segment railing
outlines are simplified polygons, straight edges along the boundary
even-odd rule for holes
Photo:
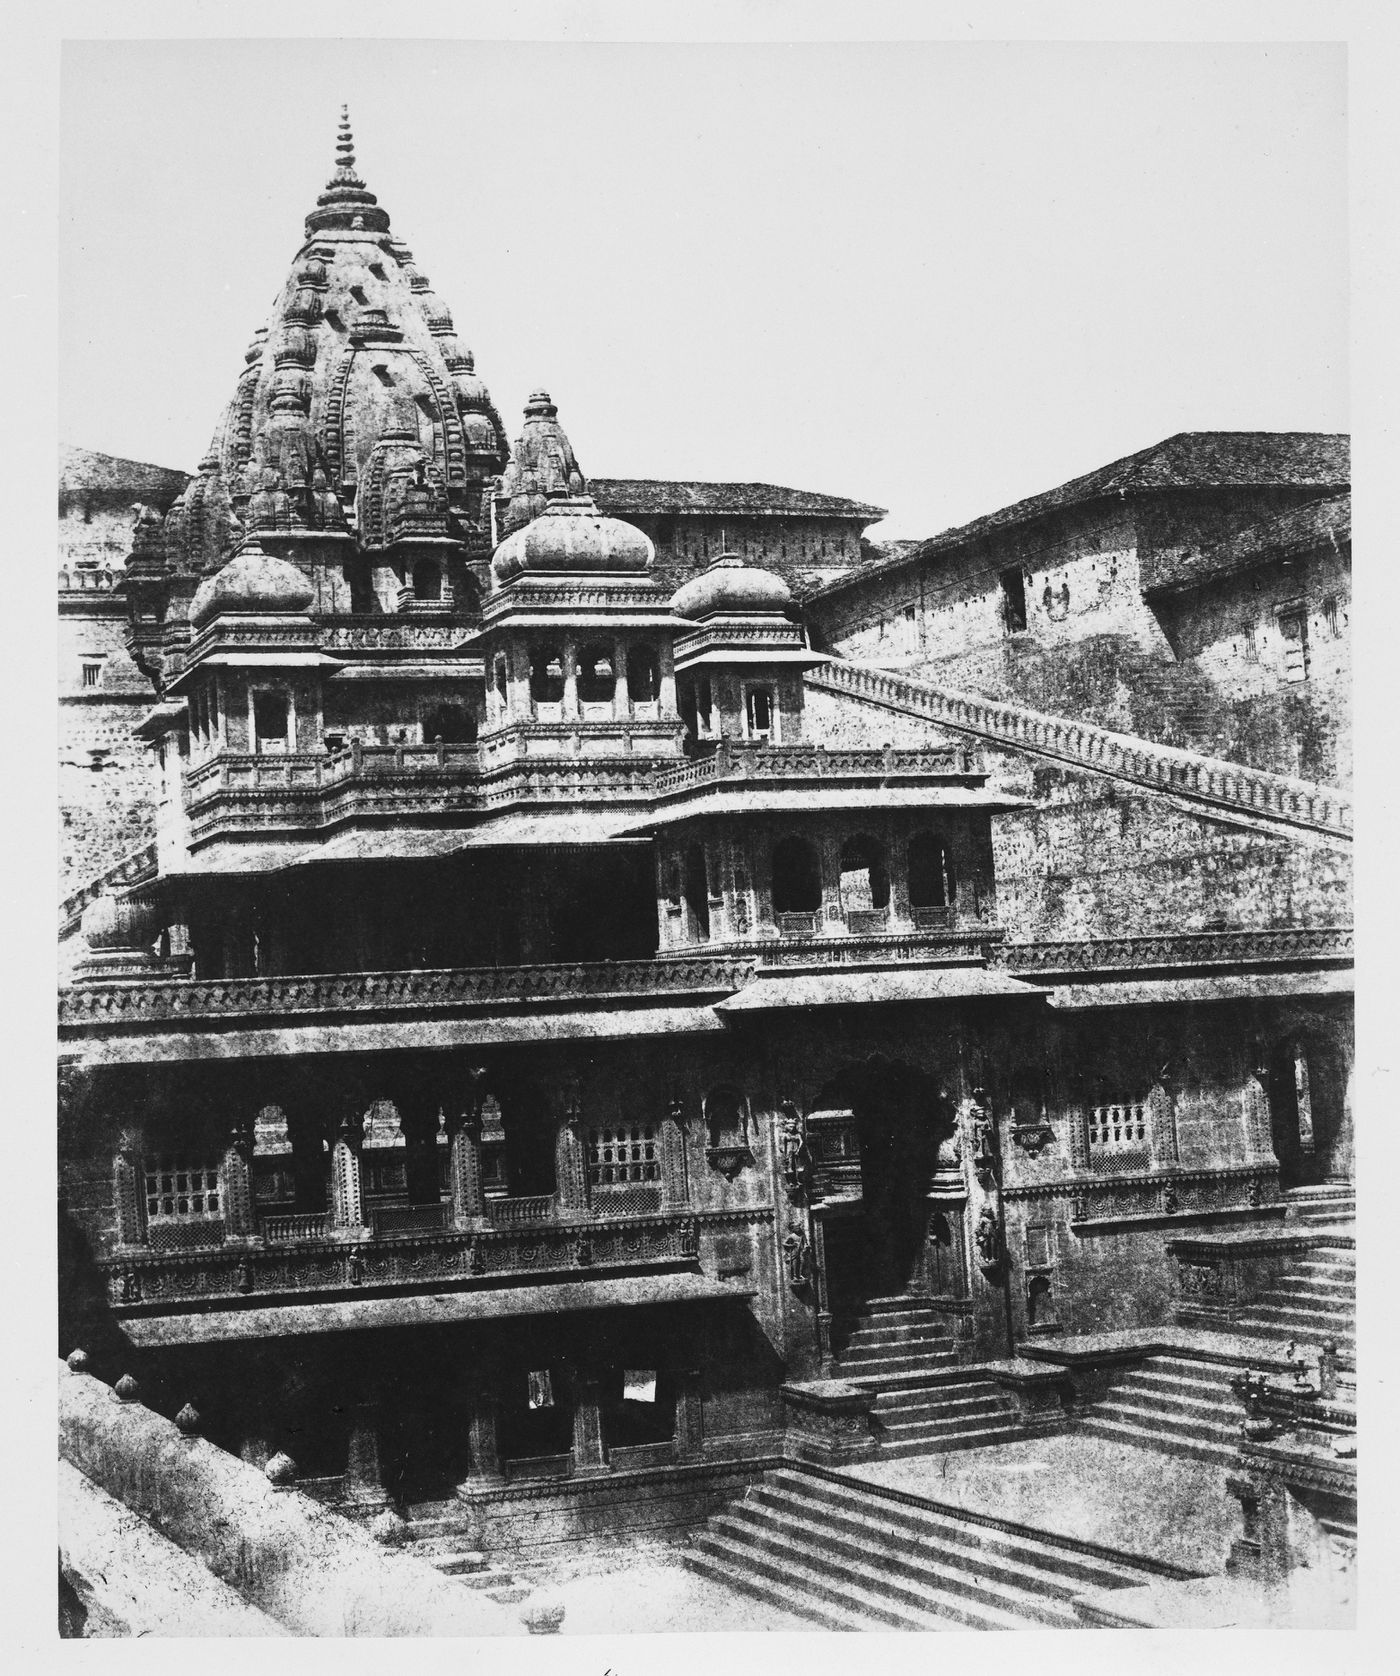
[[[158,871],[156,843],[152,842],[126,856],[104,872],[63,899],[59,907],[60,937],[66,936],[79,929],[82,914],[88,905],[105,891],[128,888],[154,878]]]
[[[1315,831],[1350,842],[1352,831],[1351,799],[1333,788],[1302,781],[982,697],[942,688],[912,678],[834,659],[806,673],[807,684],[929,721],[1000,745],[1164,793],[1202,802],[1221,814]]]
[[[511,1005],[525,1001],[685,995],[730,994],[742,987],[753,971],[753,958],[690,957],[641,961],[559,964],[230,979],[162,979],[153,982],[79,985],[61,993],[60,1024],[71,1026],[264,1016],[345,1012],[380,1012],[397,1008],[457,1007],[462,1004]]]
[[[819,910],[811,911],[775,911],[774,920],[779,932],[785,936],[806,937],[815,937],[821,929],[822,918]]]
[[[452,1206],[447,1201],[435,1204],[408,1206],[373,1206],[369,1208],[370,1226],[376,1236],[438,1231],[453,1226]]]
[[[994,956],[995,964],[1013,972],[1050,973],[1121,969],[1142,970],[1199,966],[1295,962],[1305,960],[1350,961],[1354,956],[1354,931],[1346,927],[1275,928],[1187,933],[1001,945]]]
[[[91,569],[76,567],[72,570],[62,566],[58,572],[58,588],[60,592],[115,592],[123,580],[123,572],[109,568]]]
[[[486,1203],[487,1218],[493,1227],[511,1228],[544,1224],[555,1220],[557,1205],[556,1194],[489,1199]]]
[[[331,1213],[298,1213],[264,1217],[260,1219],[259,1227],[262,1237],[270,1243],[291,1243],[300,1241],[325,1239],[331,1231],[333,1222]]]
[[[833,779],[850,778],[870,779],[981,775],[983,771],[978,754],[962,746],[915,748],[829,749],[821,745],[769,745],[756,742],[721,740],[713,754],[677,767],[657,770],[652,781],[656,796],[672,795],[723,779],[780,780],[799,778]]]
[[[600,1219],[655,1214],[661,1209],[661,1189],[659,1184],[642,1183],[626,1185],[592,1186],[590,1190],[590,1207],[595,1217]]]

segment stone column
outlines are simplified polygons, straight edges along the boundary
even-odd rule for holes
[[[582,1216],[588,1214],[590,1199],[581,1107],[577,1088],[570,1087],[565,1094],[565,1115],[556,1132],[556,1191],[559,1210],[562,1215]]]
[[[386,1506],[390,1499],[382,1484],[379,1442],[380,1400],[375,1396],[369,1396],[351,1405],[346,1474],[344,1478],[344,1496],[346,1504],[354,1511],[372,1511]]]
[[[507,720],[514,722],[527,721],[532,718],[532,704],[529,676],[529,654],[528,647],[523,640],[513,639],[506,649],[508,668],[507,684],[508,688]]]
[[[347,1115],[342,1119],[338,1136],[332,1152],[331,1173],[333,1225],[338,1232],[358,1232],[364,1227],[361,1191],[360,1154],[363,1138],[363,1117]]]
[[[1090,1160],[1087,1115],[1084,1103],[1076,1101],[1066,1105],[1067,1136],[1071,1170],[1076,1175],[1087,1174],[1090,1169]]]
[[[226,1237],[247,1238],[257,1233],[251,1174],[253,1139],[251,1128],[246,1119],[236,1119],[219,1165],[219,1190]]]
[[[450,1131],[449,1179],[454,1227],[460,1229],[470,1227],[485,1214],[484,1188],[482,1173],[480,1115],[479,1109],[460,1116]]]
[[[579,720],[580,714],[577,681],[577,663],[578,647],[573,639],[565,639],[562,646],[563,690],[562,715],[565,720]]]
[[[140,1246],[146,1242],[146,1226],[142,1152],[143,1138],[136,1129],[124,1129],[120,1135],[113,1163],[114,1204],[116,1217],[116,1239],[119,1246]]]
[[[700,1458],[703,1446],[702,1371],[697,1367],[688,1367],[677,1370],[675,1376],[677,1388],[674,1443],[677,1460],[690,1460]]]
[[[499,1449],[499,1401],[494,1392],[483,1383],[478,1383],[470,1391],[468,1428],[469,1462],[467,1478],[457,1487],[457,1495],[466,1497],[475,1489],[503,1484],[505,1480]]]
[[[1175,1167],[1179,1161],[1174,1097],[1162,1081],[1158,1081],[1149,1093],[1148,1102],[1152,1162],[1155,1167]]]
[[[1264,1069],[1256,1068],[1250,1070],[1242,1092],[1242,1101],[1246,1156],[1249,1161],[1277,1163],[1272,1138],[1271,1110]]]
[[[627,678],[627,653],[625,640],[619,637],[614,644],[614,690],[613,711],[615,720],[624,721],[630,717],[630,703]]]
[[[663,637],[658,648],[658,672],[659,676],[658,697],[658,714],[664,718],[676,718],[678,714],[675,667],[672,643],[669,637]]]
[[[598,1475],[610,1471],[604,1446],[598,1375],[591,1368],[575,1368],[571,1382],[574,1399],[573,1434],[574,1477]]]
[[[671,1101],[660,1126],[660,1149],[662,1180],[662,1209],[672,1210],[685,1207],[689,1201],[689,1189],[686,1148],[687,1128],[684,1103],[679,1097]]]

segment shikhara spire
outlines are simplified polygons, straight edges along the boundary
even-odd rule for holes
[[[306,219],[306,235],[308,239],[321,232],[336,230],[371,233],[383,233],[389,231],[389,218],[357,171],[354,141],[346,105],[342,105],[335,146],[336,162],[325,188],[317,200],[317,207]]]

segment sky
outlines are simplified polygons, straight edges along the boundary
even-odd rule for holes
[[[59,440],[192,470],[230,396],[253,328],[265,322],[331,164],[339,104],[349,102],[361,172],[448,306],[514,438],[530,390],[550,389],[586,474],[778,482],[888,507],[875,537],[922,536],[978,516],[1186,429],[1347,430],[1346,48],[1327,44],[952,43],[716,45],[426,41],[65,41],[61,58]]]

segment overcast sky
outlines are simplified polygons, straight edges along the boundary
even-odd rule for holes
[[[530,389],[548,387],[587,474],[771,481],[873,501],[891,510],[876,535],[922,535],[977,516],[1185,429],[1347,429],[1346,61],[1341,46],[988,44],[641,46],[444,42],[67,42],[62,73],[59,437],[97,450],[193,469],[231,392],[253,329],[265,321],[331,164],[339,103],[349,101],[361,172],[448,306],[514,437]]]

